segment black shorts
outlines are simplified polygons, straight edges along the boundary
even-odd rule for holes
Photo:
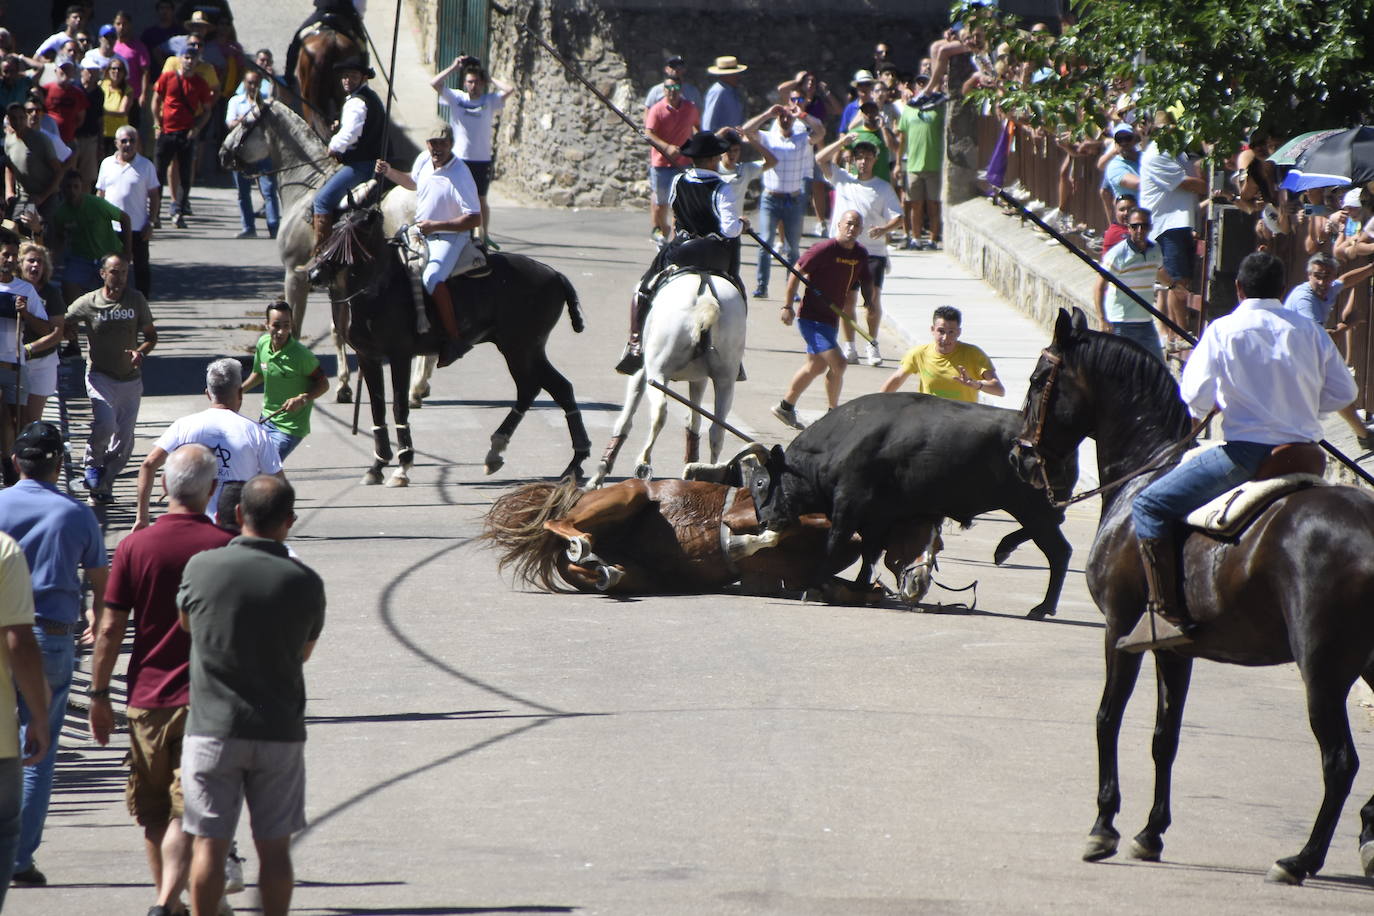
[[[487,196],[490,180],[491,160],[482,161],[464,160],[471,173],[477,188],[479,196],[484,198]]]
[[[867,260],[870,275],[875,289],[882,289],[888,261],[887,256],[877,257],[870,255]],[[861,290],[861,284],[857,281],[849,288],[852,290]]]

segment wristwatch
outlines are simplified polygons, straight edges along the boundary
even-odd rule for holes
[[[88,698],[93,699],[110,699],[111,691],[109,687],[101,689],[92,689],[87,692]]]

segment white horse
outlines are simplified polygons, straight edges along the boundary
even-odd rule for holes
[[[691,403],[701,405],[708,380],[713,384],[715,417],[725,420],[732,404],[735,384],[744,353],[746,334],[746,302],[730,279],[702,271],[686,271],[672,278],[656,291],[642,334],[644,367],[627,382],[626,401],[613,430],[613,435],[588,488],[600,487],[611,470],[631,426],[633,416],[650,380],[666,385],[669,381],[688,381]],[[656,387],[650,393],[651,433],[637,461],[635,476],[646,479],[652,477],[651,451],[666,419],[667,396]],[[686,462],[697,462],[701,413],[690,411],[687,429]],[[725,429],[718,423],[713,423],[709,435],[711,462],[718,461],[723,448]]]
[[[330,157],[326,145],[304,120],[280,101],[268,99],[254,109],[228,134],[220,150],[220,161],[226,169],[252,174],[265,160],[277,174],[283,214],[277,237],[279,254],[284,267],[284,297],[291,306],[297,337],[305,320],[309,284],[304,268],[310,258],[314,239],[311,213],[315,192],[338,167]],[[414,193],[395,186],[382,199],[384,227],[389,236],[414,218]],[[337,400],[342,403],[351,402],[350,372],[344,348],[344,340],[336,328],[330,328],[338,366]],[[354,192],[360,200],[366,192],[365,187]]]

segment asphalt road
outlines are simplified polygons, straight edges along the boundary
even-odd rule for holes
[[[436,378],[433,400],[411,420],[421,457],[408,490],[358,486],[371,443],[348,435],[351,409],[321,403],[314,433],[287,464],[301,497],[293,545],[327,580],[331,615],[308,672],[309,829],[295,841],[299,913],[452,913],[779,914],[1080,911],[1365,912],[1371,899],[1355,855],[1359,805],[1374,789],[1368,772],[1358,778],[1325,873],[1300,890],[1262,884],[1268,864],[1302,846],[1320,795],[1320,773],[1295,670],[1198,667],[1175,782],[1175,822],[1162,865],[1078,860],[1095,807],[1093,716],[1100,687],[1102,631],[1076,561],[1056,620],[1024,620],[1045,586],[1043,558],[1026,547],[1002,570],[991,565],[990,551],[1012,522],[995,516],[948,536],[940,580],[956,586],[978,579],[976,612],[916,613],[723,595],[622,599],[515,591],[497,574],[492,554],[471,544],[488,503],[513,483],[558,472],[570,450],[561,415],[545,397],[526,419],[497,478],[484,476],[480,460],[513,388],[493,347],[482,347]],[[140,423],[140,455],[169,420],[201,407],[200,373],[210,357],[248,352],[256,310],[279,281],[269,241],[235,241],[230,194],[215,190],[199,197],[191,230],[157,242],[159,346]],[[554,360],[573,381],[599,452],[622,392],[621,378],[610,371],[622,339],[627,288],[650,253],[641,213],[551,212],[498,206],[494,232],[507,251],[529,252],[568,273],[580,292],[589,330],[577,336],[563,323],[550,343]],[[73,719],[58,766],[58,788],[39,862],[55,886],[11,892],[13,913],[133,912],[151,901],[139,832],[122,808],[122,747],[96,748]],[[734,419],[772,443],[786,433],[768,413],[799,358],[795,335],[757,308]],[[1147,674],[1123,732],[1124,834],[1140,829],[1150,800],[1151,683]],[[1092,534],[1094,509],[1075,507],[1066,529],[1081,562]],[[121,481],[109,519],[112,544],[127,521],[131,481]],[[854,367],[848,393],[876,390],[887,370]],[[658,473],[676,474],[681,439],[668,427]],[[1358,742],[1371,746],[1371,716],[1352,704]],[[306,337],[322,343],[326,316],[316,300]],[[253,888],[233,901],[251,913]]]

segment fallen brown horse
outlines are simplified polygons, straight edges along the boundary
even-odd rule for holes
[[[500,569],[512,568],[518,582],[551,591],[573,590],[625,594],[709,593],[739,581],[742,591],[757,594],[797,593],[834,575],[859,557],[858,541],[837,559],[827,559],[828,519],[812,515],[788,533],[768,532],[759,524],[749,490],[708,482],[670,479],[628,480],[595,490],[583,490],[567,479],[557,483],[532,482],[498,498],[486,515],[483,538],[500,550]],[[895,574],[924,564],[924,572],[908,573],[908,580],[918,580],[923,594],[939,545],[938,522],[910,526],[889,547],[886,561]],[[827,599],[845,603],[871,601],[882,593],[858,595],[849,590],[831,590],[829,582],[822,589]]]

